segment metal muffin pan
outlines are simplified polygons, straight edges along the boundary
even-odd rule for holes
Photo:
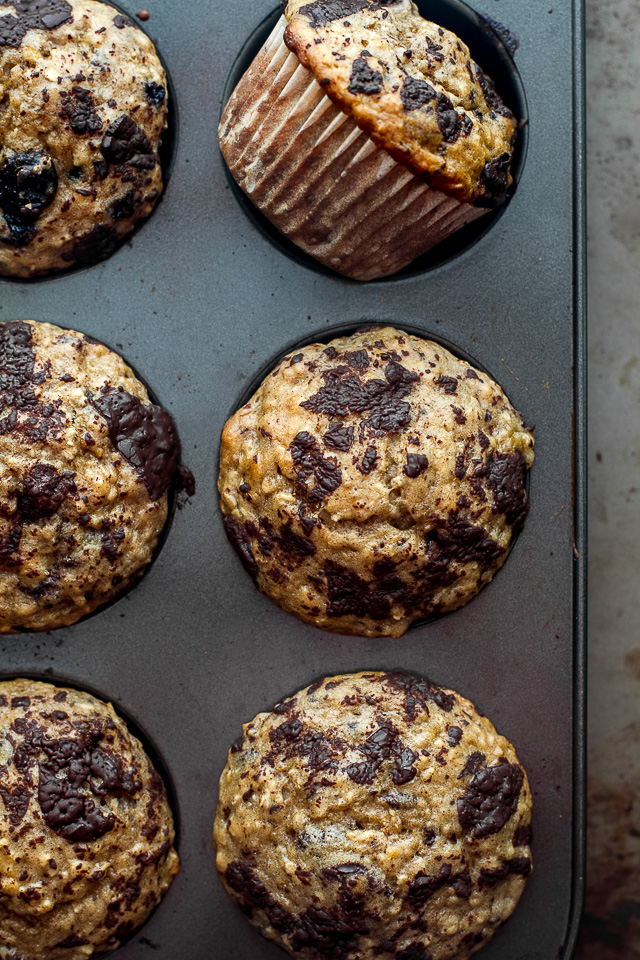
[[[226,4],[218,0],[149,0],[148,32],[155,38],[174,81],[179,120],[173,176],[161,205],[133,240],[102,265],[34,283],[0,282],[0,320],[37,319],[79,329],[117,349],[136,367],[178,422],[185,461],[196,475],[198,494],[176,517],[164,547],[142,584],[108,609],[68,630],[0,638],[0,673],[7,677],[27,675],[82,687],[114,702],[158,754],[175,800],[183,872],[145,928],[117,954],[119,960],[276,960],[284,954],[258,936],[227,898],[216,878],[211,836],[219,776],[242,723],[322,675],[376,668],[409,670],[458,690],[477,704],[514,743],[534,789],[534,874],[516,913],[480,955],[487,960],[559,960],[573,953],[582,903],[585,643],[585,420],[583,150],[583,17],[581,0],[532,4],[522,0],[482,0],[521,38],[516,60],[526,91],[530,121],[528,158],[510,206],[471,247],[403,277],[363,285],[332,276],[284,255],[243,212],[229,183],[217,146],[216,126],[229,73],[244,42],[273,11],[273,0]],[[265,363],[315,332],[372,322],[410,325],[472,357],[496,377],[529,424],[536,423],[537,459],[529,482],[533,510],[500,576],[463,610],[410,631],[402,640],[346,638],[321,632],[290,617],[256,592],[224,536],[217,504],[216,475],[221,428]],[[135,16],[138,6],[125,2],[125,12]],[[437,5],[419,4],[427,16]]]

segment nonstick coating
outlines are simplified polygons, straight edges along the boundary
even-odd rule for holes
[[[553,960],[568,956],[575,938],[583,878],[582,819],[584,648],[584,350],[582,216],[582,11],[568,0],[532,3],[527,0],[483,0],[481,5],[508,25],[521,39],[516,61],[526,89],[530,120],[528,155],[516,195],[502,216],[472,248],[430,271],[364,286],[319,272],[291,259],[269,242],[242,210],[228,183],[215,132],[226,80],[244,41],[274,8],[274,1],[148,0],[149,29],[171,71],[179,106],[179,133],[172,179],[159,209],[133,239],[103,265],[36,283],[0,282],[0,320],[36,319],[78,329],[116,348],[136,367],[178,422],[186,461],[196,475],[199,490],[190,505],[177,513],[169,538],[149,574],[132,593],[102,613],[68,630],[0,639],[0,672],[6,676],[29,675],[87,688],[116,703],[158,753],[175,792],[183,869],[161,907],[137,936],[117,954],[119,960],[276,960],[284,955],[257,935],[227,898],[216,877],[210,838],[220,773],[243,722],[322,675],[377,668],[410,670],[458,690],[477,704],[514,743],[534,789],[534,876],[513,918],[480,955],[486,960]],[[537,460],[531,475],[532,514],[497,580],[462,611],[410,631],[402,640],[341,638],[296,621],[256,592],[224,536],[217,504],[216,475],[221,428],[259,369],[291,344],[333,326],[373,321],[407,324],[449,342],[493,373],[528,423],[536,426]],[[139,5],[123,4],[133,16]]]

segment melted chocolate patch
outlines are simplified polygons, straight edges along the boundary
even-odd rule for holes
[[[526,857],[518,857],[503,861],[500,866],[494,869],[481,868],[478,883],[480,889],[492,888],[514,875],[520,876],[526,879],[531,874],[532,868],[531,858]]]
[[[118,244],[118,234],[111,228],[100,225],[96,225],[93,229],[78,240],[73,248],[73,256],[80,265],[93,265],[109,257],[115,250]]]
[[[526,492],[526,463],[520,451],[513,453],[493,453],[487,458],[486,463],[476,468],[473,476],[485,479],[494,500],[493,512],[504,515],[516,533],[521,530],[531,507]]]
[[[324,458],[315,438],[305,431],[298,434],[291,443],[289,448],[296,471],[296,486],[300,495],[310,503],[320,503],[342,485],[342,472],[337,460]],[[313,476],[315,483],[309,491],[307,481]]]
[[[349,82],[348,91],[353,94],[359,94],[372,95],[380,93],[383,88],[383,78],[381,73],[372,69],[365,57],[358,57],[353,63],[350,84]]]
[[[58,176],[53,159],[48,155],[33,150],[10,156],[0,165],[0,207],[11,232],[14,242],[20,245],[29,242],[34,234],[34,225],[47,207],[53,202],[58,189]]]
[[[442,387],[447,394],[452,395],[456,394],[458,385],[458,382],[456,378],[443,375],[438,375],[433,381],[435,385]]]
[[[480,179],[480,185],[483,189],[483,194],[475,201],[475,205],[484,208],[494,208],[503,204],[507,197],[510,184],[510,167],[512,159],[512,153],[506,152],[495,159],[487,162],[484,167]]]
[[[141,169],[149,170],[154,168],[158,162],[158,158],[144,130],[136,124],[132,118],[126,115],[122,115],[109,126],[102,140],[101,150],[106,161],[118,165],[126,165]]]
[[[155,404],[145,404],[121,389],[97,398],[92,401],[93,405],[107,422],[109,437],[114,446],[136,470],[146,487],[152,502],[159,500],[169,488],[178,468],[180,457],[180,444],[170,413]]]
[[[349,366],[343,365],[323,373],[324,384],[317,393],[299,406],[314,413],[325,414],[332,418],[344,418],[351,414],[362,414],[370,411],[370,416],[363,423],[363,427],[378,436],[398,432],[411,422],[411,406],[403,400],[413,389],[419,378],[418,374],[411,372],[394,360],[388,364],[385,370],[386,381],[375,379],[361,381]]]
[[[386,760],[394,759],[394,766],[391,773],[391,779],[395,785],[403,785],[412,781],[417,775],[417,771],[414,765],[419,755],[403,744],[396,728],[388,721],[380,719],[378,728],[370,735],[362,746],[358,747],[359,752],[365,756],[364,761],[349,765],[346,769],[346,773],[353,782],[362,785],[368,785],[372,783],[381,766]]]
[[[17,499],[18,509],[24,521],[29,522],[51,517],[57,512],[66,498],[77,493],[77,489],[73,479],[74,474],[69,472],[59,474],[53,466],[43,463],[37,463],[23,476],[22,490]]]
[[[60,410],[61,401],[43,404],[39,402],[34,388],[44,383],[50,375],[48,366],[38,372],[35,368],[35,353],[33,347],[33,329],[30,324],[19,321],[0,323],[0,412],[5,415],[0,419],[0,435],[11,433],[20,437],[30,443],[43,442],[50,436],[58,440],[66,417]]]
[[[294,918],[290,913],[280,906],[253,869],[246,861],[233,861],[225,871],[225,879],[229,887],[242,898],[244,911],[251,918],[254,909],[259,909],[264,911],[273,927],[280,932],[288,933],[293,926]]]
[[[334,912],[311,906],[296,922],[291,935],[291,943],[294,950],[310,949],[335,960],[342,960],[350,955],[357,949],[358,939],[357,931],[352,924],[340,919]]]
[[[305,5],[300,8],[299,13],[308,18],[313,27],[317,28],[361,11],[369,6],[368,0],[314,0],[316,1]]]
[[[463,128],[462,120],[454,108],[450,99],[442,93],[438,93],[437,97],[436,112],[436,118],[439,129],[446,143],[455,143],[459,138]]]
[[[480,752],[473,752],[468,758],[465,766],[457,778],[462,779],[465,777],[476,773],[485,761],[487,756]]]
[[[530,824],[525,826],[519,826],[516,830],[512,841],[514,847],[519,847],[530,846],[532,842],[532,829]]]
[[[462,564],[477,562],[483,569],[487,569],[506,552],[483,528],[472,525],[468,521],[461,517],[454,515],[446,520],[436,519],[436,529],[435,533],[440,549],[449,560]]]
[[[516,812],[524,781],[523,770],[517,765],[505,762],[496,766],[480,768],[474,775],[465,792],[457,801],[458,817],[461,826],[475,838],[480,839],[499,832]]]
[[[52,30],[61,25],[72,20],[72,6],[65,0],[3,0],[4,4],[15,7],[16,15],[11,14],[0,17],[0,47],[5,46],[19,48],[28,30],[35,29]]]
[[[404,85],[400,95],[403,108],[407,111],[415,111],[436,98],[436,90],[426,81],[409,76],[404,79]]]
[[[511,119],[513,119],[513,114],[510,109],[506,106],[497,92],[493,82],[482,70],[479,65],[475,65],[477,80],[482,90],[487,105],[496,113]]]
[[[9,821],[12,826],[18,826],[26,814],[28,809],[31,797],[31,793],[26,786],[20,785],[15,786],[11,789],[0,784],[0,797],[1,797],[8,815]]]
[[[455,698],[425,678],[420,678],[407,674],[386,674],[382,677],[382,681],[393,689],[403,694],[405,698],[404,705],[405,714],[408,721],[413,721],[421,709],[429,715],[428,703],[434,703],[446,712],[451,712],[455,703]]]
[[[323,438],[323,443],[328,448],[344,452],[348,452],[351,448],[354,438],[354,426],[346,427],[342,424],[337,422],[330,425],[329,429]]]

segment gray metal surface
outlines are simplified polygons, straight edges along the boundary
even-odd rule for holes
[[[124,960],[275,960],[283,954],[260,938],[228,900],[216,878],[210,838],[219,776],[242,722],[321,675],[373,668],[404,669],[428,675],[472,698],[516,745],[535,792],[535,872],[515,916],[481,955],[488,960],[552,960],[569,955],[574,941],[582,882],[583,616],[584,564],[583,375],[581,11],[567,0],[546,4],[517,0],[483,1],[521,37],[517,63],[525,85],[530,113],[529,154],[519,188],[507,211],[479,243],[431,272],[363,286],[319,273],[286,257],[248,220],[230,189],[217,148],[216,125],[224,84],[243,41],[273,8],[273,0],[222,5],[221,0],[149,0],[150,28],[171,71],[179,102],[180,132],[173,176],[165,198],[150,221],[110,261],[93,269],[30,285],[0,281],[0,319],[38,319],[80,329],[115,347],[138,368],[179,424],[186,460],[198,479],[198,496],[176,517],[170,537],[150,573],[130,595],[95,617],[66,631],[1,639],[0,669],[4,675],[30,674],[86,687],[113,701],[159,750],[177,797],[183,870],[160,909],[118,957]],[[264,361],[317,330],[362,320],[412,324],[472,355],[499,380],[529,423],[536,423],[537,461],[531,476],[532,515],[509,560],[495,582],[461,612],[410,631],[402,641],[334,637],[297,622],[257,593],[223,535],[215,489],[219,437],[225,420]]]

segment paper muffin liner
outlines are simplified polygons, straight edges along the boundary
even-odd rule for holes
[[[462,202],[431,187],[382,149],[326,96],[313,75],[284,44],[285,17],[281,17],[266,43],[236,87],[224,111],[219,130],[221,150],[236,182],[273,225],[299,248],[339,274],[364,281],[392,275],[488,210]]]

